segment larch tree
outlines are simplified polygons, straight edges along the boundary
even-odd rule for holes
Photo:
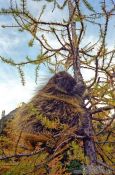
[[[100,165],[108,170],[113,171],[114,159],[113,155],[115,142],[113,141],[114,131],[115,105],[115,65],[114,63],[115,49],[109,47],[107,38],[111,28],[113,18],[115,15],[115,2],[112,0],[109,1],[103,0],[98,1],[99,9],[95,8],[89,0],[43,0],[32,0],[38,6],[42,4],[39,9],[39,16],[32,14],[32,12],[28,10],[28,0],[20,0],[21,3],[11,0],[9,9],[0,9],[0,15],[11,15],[13,18],[13,24],[9,25],[2,25],[3,29],[9,28],[9,30],[17,30],[20,32],[27,32],[31,34],[32,38],[28,43],[29,47],[33,47],[35,42],[42,48],[38,52],[38,57],[33,59],[28,57],[18,63],[15,59],[10,59],[0,55],[0,60],[5,63],[9,64],[18,70],[23,84],[25,84],[25,79],[23,69],[24,66],[30,64],[35,66],[35,78],[37,82],[40,65],[44,64],[53,73],[59,72],[60,66],[66,71],[72,71],[77,84],[78,91],[81,95],[81,100],[82,102],[81,107],[84,111],[80,116],[80,121],[81,123],[78,132],[78,128],[71,129],[67,137],[61,136],[63,137],[62,142],[58,146],[61,151],[58,150],[57,157],[42,155],[47,160],[43,161],[41,157],[40,158],[42,163],[36,163],[32,173],[39,174],[49,167],[53,169],[53,170],[46,174],[71,174],[74,168],[76,169],[72,163],[77,166],[77,163],[82,162],[82,164]],[[35,153],[31,152],[30,154],[15,154],[8,152],[1,151],[0,154],[1,166],[5,167],[5,161],[17,159],[22,159],[23,165],[19,167],[17,171],[22,172],[18,170],[23,169],[25,156],[29,165],[29,159],[35,160],[41,150]],[[68,152],[69,156],[68,165],[62,166],[60,164],[60,153],[64,155],[64,149],[68,144],[70,149]],[[63,12],[67,14],[65,18],[60,16],[56,18],[51,17],[47,19],[43,17],[48,14],[48,10],[53,15],[58,12],[60,14]],[[96,41],[87,41],[92,25],[94,28],[93,36],[96,32]],[[85,71],[87,74],[87,70],[92,76],[87,82],[85,79]],[[50,38],[53,38],[56,44],[52,43],[52,39],[50,42]],[[80,152],[79,159],[78,157],[79,151]],[[73,159],[71,154],[74,154]],[[72,149],[73,153],[70,153]],[[48,6],[50,7],[47,11]]]

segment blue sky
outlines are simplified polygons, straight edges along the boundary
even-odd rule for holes
[[[29,65],[24,68],[25,75],[26,81],[26,85],[22,86],[19,75],[17,70],[11,66],[5,64],[1,62],[0,63],[0,115],[2,111],[2,110],[6,110],[6,114],[7,113],[14,109],[22,102],[27,102],[32,96],[35,92],[35,89],[42,83],[48,79],[51,75],[49,75],[48,71],[42,65],[39,72],[38,85],[35,84],[34,67]],[[0,55],[9,58],[13,58],[17,61],[24,60],[25,57],[28,56],[34,59],[37,55],[38,54],[40,49],[38,44],[34,44],[33,48],[28,47],[28,42],[31,38],[31,34],[25,33],[17,32],[17,29],[5,29],[1,28],[1,25],[6,24],[12,24],[13,19],[11,18],[13,17],[5,16],[0,16]],[[51,4],[47,9],[46,13],[43,17],[44,20],[55,19],[57,22],[60,18],[62,19],[68,17],[67,10],[66,8],[64,12],[59,13],[58,9],[57,11],[56,9],[55,14],[52,14],[51,10]],[[37,3],[30,0],[28,0],[28,7],[31,12],[36,16],[39,14],[41,8],[42,2]],[[84,40],[84,45],[87,41],[87,43],[91,41],[96,41],[96,32],[94,28],[94,26],[89,26],[89,29],[86,37]],[[113,21],[110,25],[109,33],[107,38],[109,45],[110,48],[112,48],[114,43],[113,39],[112,39],[114,34],[114,30],[111,26],[115,21]],[[0,8],[7,8],[9,5],[9,0],[0,0]],[[96,0],[98,1],[93,1],[93,5],[96,10],[98,9],[100,0]],[[49,37],[51,43],[57,47],[57,42],[56,44],[54,39]],[[111,0],[107,0],[108,6]],[[89,75],[85,71],[84,76]],[[88,1],[92,3],[92,0]]]

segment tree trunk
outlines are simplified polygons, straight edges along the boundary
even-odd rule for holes
[[[68,0],[69,16],[71,28],[71,32],[72,36],[71,35],[72,44],[72,48],[73,63],[74,75],[77,83],[78,89],[82,90],[81,91],[81,93],[82,95],[85,89],[86,89],[84,81],[81,73],[80,66],[79,49],[78,43],[77,43],[76,26],[76,22],[72,21],[71,20],[73,14],[75,10],[75,8],[71,1],[72,0]],[[85,137],[83,141],[84,143],[84,145],[85,155],[88,156],[89,159],[91,164],[95,163],[97,162],[97,158],[96,154],[95,145],[93,139],[93,131],[91,117],[89,112],[85,109],[85,110],[84,114],[80,116],[80,120],[81,124],[80,129]],[[83,105],[84,107],[84,104]]]

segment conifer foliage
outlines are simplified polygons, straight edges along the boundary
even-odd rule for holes
[[[115,48],[109,47],[107,38],[113,23],[113,18],[115,14],[115,4],[113,0],[108,1],[100,0],[98,4],[98,8],[93,5],[92,1],[88,0],[31,0],[32,1],[22,0],[18,1],[10,0],[8,9],[0,9],[0,15],[8,16],[12,16],[13,22],[11,25],[2,25],[3,29],[9,28],[9,30],[16,30],[19,32],[27,32],[31,35],[31,39],[28,42],[28,48],[31,49],[36,43],[41,48],[36,58],[30,58],[28,56],[19,62],[12,58],[7,58],[0,54],[0,61],[13,67],[18,70],[23,86],[26,81],[23,67],[29,64],[35,66],[35,81],[37,82],[40,66],[44,64],[50,72],[57,73],[62,66],[66,73],[67,71],[72,70],[74,75],[74,79],[77,89],[77,97],[75,93],[70,99],[64,88],[58,88],[60,95],[53,94],[52,88],[57,87],[53,81],[50,88],[43,89],[43,93],[39,92],[39,98],[38,103],[33,103],[34,99],[30,103],[25,104],[14,113],[11,118],[0,121],[0,128],[2,128],[0,139],[0,173],[3,175],[23,175],[27,174],[44,175],[74,175],[76,170],[83,174],[85,174],[87,170],[83,167],[93,166],[98,169],[100,165],[103,172],[99,170],[98,174],[114,173],[114,145],[115,143],[113,139],[114,135],[115,103],[115,66],[114,62]],[[52,100],[57,108],[59,102],[59,104],[65,105],[66,111],[62,108],[62,113],[57,111],[56,116],[52,111]],[[91,26],[95,27],[93,35],[97,39],[94,41],[88,41]],[[39,7],[39,11],[36,16],[33,10],[29,9],[30,2]],[[85,80],[84,72],[90,71],[93,76],[89,80]],[[41,108],[38,107],[40,103],[42,107],[42,100],[47,103],[44,107],[44,111],[41,112]],[[80,119],[76,123],[69,119],[75,115]],[[72,111],[68,117],[66,115],[70,109]],[[59,13],[59,17],[55,18],[53,15]],[[49,19],[45,18],[48,14],[52,15]],[[63,12],[67,13],[66,17],[62,17]],[[62,120],[62,115],[68,118]],[[51,116],[48,115],[49,107]],[[34,125],[34,131],[30,129]],[[20,126],[26,127],[20,130]],[[55,45],[51,43],[55,40]],[[39,133],[35,130],[39,128]],[[39,125],[35,124],[38,120]]]

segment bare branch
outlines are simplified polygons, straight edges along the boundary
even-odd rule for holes
[[[105,106],[100,108],[99,108],[93,111],[91,111],[91,114],[95,114],[100,112],[107,111],[113,109],[115,109],[115,106]]]

